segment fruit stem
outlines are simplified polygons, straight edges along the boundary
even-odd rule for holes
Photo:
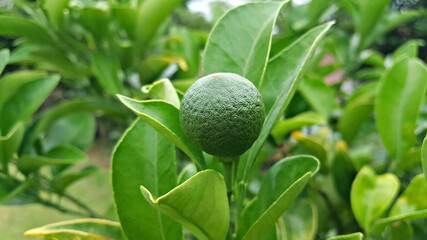
[[[237,163],[238,158],[230,162],[230,159],[227,159],[227,161],[223,161],[222,159],[218,159],[223,163],[224,169],[224,176],[227,189],[227,194],[229,203],[230,213],[230,226],[227,239],[230,240],[234,239],[234,235],[233,232],[235,232],[234,226],[235,226],[236,219],[235,212],[235,204],[234,189],[234,185],[236,170]]]

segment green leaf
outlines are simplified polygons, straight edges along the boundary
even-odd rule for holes
[[[370,94],[361,94],[360,96],[354,97],[350,100],[348,102],[345,106],[341,117],[338,123],[338,129],[341,133],[343,138],[346,142],[350,144],[358,134],[361,127],[364,122],[369,119],[371,115],[374,108],[374,96]]]
[[[87,160],[86,154],[74,146],[68,145],[61,145],[63,146],[58,146],[50,150],[49,152],[42,156],[38,155],[34,155],[26,154],[22,155],[18,160],[18,168],[22,173],[27,174],[38,169],[39,168],[46,165],[64,165],[73,164],[78,162]]]
[[[34,41],[45,44],[52,44],[53,42],[46,29],[42,25],[35,21],[27,18],[11,16],[1,15],[0,18],[0,35],[11,37],[24,37],[29,40]]]
[[[421,11],[411,10],[406,10],[405,12],[397,11],[385,11],[381,18],[377,23],[375,27],[371,33],[367,36],[363,47],[367,47],[377,40],[382,38],[384,34],[385,34],[395,28],[399,25],[403,24],[416,18],[422,16]],[[369,8],[369,2],[368,5]]]
[[[44,147],[46,151],[58,145],[70,144],[84,150],[88,149],[92,144],[94,140],[96,131],[96,123],[95,116],[90,113],[76,113],[72,112],[59,119],[55,123],[51,125],[45,136]]]
[[[408,221],[398,221],[388,225],[384,232],[382,234],[382,238],[380,239],[389,240],[396,240],[409,239],[413,239],[413,229],[411,223]]]
[[[144,84],[150,83],[157,79],[166,68],[172,63],[176,63],[182,68],[186,69],[187,67],[185,60],[180,57],[164,56],[160,55],[158,56],[150,56],[144,59],[139,65],[139,73],[140,81],[143,85]]]
[[[132,7],[123,6],[119,5],[120,6],[111,6],[112,8],[112,13],[115,18],[126,32],[129,38],[133,40],[135,37],[135,27],[138,11],[138,10]]]
[[[57,28],[59,28],[63,27],[64,17],[64,12],[70,0],[46,0],[44,3],[44,8],[45,8],[48,15],[51,23]]]
[[[329,238],[326,240],[363,240],[363,234],[361,233],[351,233],[353,234],[342,235]]]
[[[181,70],[177,73],[180,78],[188,78],[197,77],[200,70],[200,51],[199,42],[196,36],[193,35],[188,29],[181,27],[172,27],[170,33],[172,36],[176,36],[182,38],[182,41],[170,43],[167,48],[174,54],[176,54],[184,58],[187,64],[188,68],[187,70]]]
[[[117,145],[112,156],[112,178],[114,197],[118,215],[124,232],[130,240],[140,240],[142,235],[146,240],[169,239],[182,239],[182,230],[180,225],[174,222],[168,217],[160,213],[141,197],[139,186],[143,185],[157,197],[167,193],[171,189],[176,186],[176,182],[177,174],[176,169],[175,148],[169,141],[140,118],[131,125]]]
[[[399,179],[393,174],[389,173],[377,176],[373,170],[369,167],[365,166],[358,173],[353,183],[351,191],[351,206],[356,219],[360,226],[364,229],[366,234],[369,235],[373,222],[382,216],[382,215],[391,203],[399,190]]]
[[[194,176],[164,195],[156,199],[144,186],[141,186],[141,191],[145,199],[153,205],[157,209],[163,213],[171,217],[180,223],[200,240],[225,240],[228,231],[230,218],[226,186],[222,175],[213,170],[205,170],[198,173]]]
[[[180,101],[175,89],[169,79],[160,79],[162,80],[155,81],[153,84],[146,86],[143,87],[142,91],[147,94],[153,99],[156,99],[163,100],[173,105],[177,108],[179,109],[180,105]]]
[[[419,174],[413,178],[409,185],[401,196],[400,196],[392,207],[389,214],[387,218],[379,219],[375,224],[375,231],[381,232],[380,230],[391,222],[400,220],[409,220],[427,218],[427,186],[426,181],[423,175]]]
[[[27,236],[43,237],[48,240],[56,240],[54,239],[69,240],[77,239],[86,240],[104,240],[106,239],[123,240],[127,239],[123,235],[119,223],[107,220],[99,219],[77,219],[79,220],[74,220],[55,223],[46,225],[42,227],[32,229],[25,232],[24,235]]]
[[[285,110],[293,96],[313,54],[320,41],[332,25],[333,21],[312,29],[298,39],[289,47],[285,49],[270,60],[267,67],[265,81],[261,84],[260,89],[266,109],[268,113],[259,137],[249,151],[249,156],[246,162],[241,160],[239,169],[241,165],[244,169],[239,170],[238,178],[243,179],[245,183],[248,180],[252,166],[261,148],[273,127]]]
[[[163,2],[156,0],[145,0],[140,5],[136,22],[135,29],[139,51],[137,52],[144,52],[148,50],[151,41],[155,35],[158,29],[164,21],[183,0],[171,0],[166,4]]]
[[[276,20],[281,9],[288,1],[282,2],[258,2],[245,4],[232,9],[225,14],[217,23],[212,30],[208,39],[203,59],[203,75],[206,75],[219,72],[229,72],[238,74],[250,80],[255,86],[259,86],[263,80],[269,55],[273,30]]]
[[[97,167],[89,166],[77,172],[69,173],[63,173],[59,176],[54,178],[52,182],[52,186],[55,190],[57,192],[61,193],[65,192],[66,188],[70,186],[72,184],[88,176],[90,176],[100,171]]]
[[[278,220],[285,210],[289,208],[301,192],[312,176],[317,173],[320,164],[318,160],[311,156],[300,155],[283,159],[271,167],[263,178],[258,196],[240,216],[237,237],[237,239],[252,240],[259,239],[266,234],[273,228],[276,221]]]
[[[302,147],[308,151],[311,155],[313,155],[318,158],[321,164],[321,172],[323,172],[327,170],[329,166],[328,161],[327,163],[328,157],[328,153],[324,144],[317,139],[313,137],[309,136],[305,136],[305,135],[298,131],[294,131],[291,136],[294,137]]]
[[[338,109],[338,105],[335,99],[334,91],[324,82],[322,78],[318,78],[314,77],[306,76],[300,84],[299,89],[300,92],[314,110],[324,116],[328,119],[334,110]]]
[[[134,112],[141,118],[162,134],[188,155],[199,168],[204,168],[205,164],[201,150],[196,147],[188,140],[181,127],[179,117],[179,110],[171,104],[164,101],[158,100],[139,101],[123,96],[117,95],[121,102]]]
[[[82,26],[86,29],[97,39],[101,40],[108,36],[109,32],[108,26],[111,19],[110,13],[110,9],[95,4],[90,6],[84,6],[81,10],[79,20]],[[105,57],[107,61],[112,60],[106,56]]]
[[[194,164],[190,163],[191,164],[186,165],[181,171],[178,176],[177,180],[178,184],[181,184],[193,176],[197,173],[197,170]]]
[[[338,141],[336,145],[334,156],[331,163],[331,167],[332,175],[334,182],[335,189],[342,198],[350,204],[350,194],[351,186],[355,177],[357,172],[351,160],[349,155],[349,151],[346,144],[342,141]]]
[[[29,78],[25,80],[25,83],[21,82],[17,84],[16,82],[10,83],[21,74],[17,73],[12,76],[7,75],[0,79],[0,89],[2,89],[2,96],[0,99],[0,116],[8,116],[0,120],[0,128],[2,131],[8,132],[14,124],[19,121],[27,121],[53,90],[59,82],[60,77],[56,75],[43,77],[36,77],[31,73],[27,74]],[[4,94],[9,88],[13,96],[9,94]]]
[[[9,56],[10,54],[8,49],[1,49],[0,52],[0,76],[3,71],[9,60]]]
[[[393,52],[392,57],[394,63],[396,63],[403,59],[408,58],[417,58],[418,56],[418,49],[419,47],[424,45],[424,41],[420,40],[409,40],[403,44],[397,49]]]
[[[425,137],[422,145],[422,149],[421,156],[422,156],[421,161],[422,165],[425,178],[427,181],[427,134],[426,137]]]
[[[378,93],[375,101],[376,123],[377,129],[381,136],[382,141],[387,151],[396,161],[398,166],[405,155],[415,142],[415,133],[416,123],[422,101],[426,92],[427,84],[427,68],[419,59],[405,59],[395,64],[388,72],[386,72],[383,76],[378,87]]]
[[[316,205],[312,202],[308,200],[303,200],[296,202],[296,204],[283,215],[284,227],[282,234],[283,234],[281,239],[286,240],[314,240],[316,235],[318,223],[318,211]]]
[[[0,136],[0,163],[2,167],[2,169],[6,172],[8,172],[8,164],[13,155],[19,148],[25,132],[25,126],[22,122],[18,122],[11,130],[6,136]]]
[[[107,116],[113,119],[124,121],[128,119],[128,114],[123,110],[127,110],[120,104],[106,99],[89,98],[87,99],[82,99],[67,101],[61,103],[48,109],[37,118],[26,134],[23,144],[22,152],[27,152],[37,138],[44,136],[55,123],[62,118],[70,114],[87,113],[98,114],[103,116]]]
[[[288,133],[294,130],[299,129],[305,126],[316,125],[325,125],[327,124],[326,120],[324,116],[318,113],[312,112],[304,112],[294,117],[287,119],[281,119],[272,130],[271,133],[277,143],[281,141]]]
[[[119,77],[120,65],[116,59],[101,53],[95,53],[90,56],[92,67],[93,65],[93,71],[99,83],[104,89],[107,92],[111,94],[123,94],[124,90],[123,85]]]

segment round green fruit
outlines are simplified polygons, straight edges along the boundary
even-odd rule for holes
[[[180,109],[180,120],[183,131],[187,135],[191,142],[204,151],[210,154],[224,159],[238,157],[250,148],[259,135],[264,121],[264,106],[261,95],[255,86],[247,79],[236,74],[230,73],[216,73],[204,77],[196,81],[188,90],[184,96]]]

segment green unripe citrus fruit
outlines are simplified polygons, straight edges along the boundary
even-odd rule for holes
[[[248,80],[236,74],[230,73],[216,73],[204,77],[196,81],[188,90],[184,96],[180,109],[180,120],[183,131],[187,135],[191,142],[207,153],[223,158],[231,158],[238,157],[250,148],[259,135],[264,121],[264,106],[261,95],[255,86]]]

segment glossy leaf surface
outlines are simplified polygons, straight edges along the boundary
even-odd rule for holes
[[[249,206],[240,217],[237,239],[243,239],[247,240],[254,239],[259,239],[273,229],[275,223],[285,210],[291,206],[291,205],[301,192],[310,179],[319,170],[319,161],[315,158],[311,156],[300,155],[283,159],[272,167],[263,178],[258,196]]]
[[[375,100],[376,122],[377,129],[381,136],[382,141],[389,154],[396,159],[398,164],[402,161],[404,156],[415,143],[415,134],[416,122],[421,104],[423,98],[425,94],[427,85],[427,69],[423,62],[416,59],[405,59],[395,64],[387,73],[386,72],[383,76],[378,87],[378,93]]]
[[[225,240],[228,231],[230,218],[228,201],[227,196],[227,191],[224,179],[219,173],[213,170],[205,170],[198,173],[166,194],[156,199],[144,186],[141,186],[141,191],[145,199],[161,212],[171,217],[180,223],[200,240]]]
[[[235,8],[227,12],[217,23],[212,30],[207,43],[204,56],[203,71],[203,75],[206,75],[219,72],[229,72],[238,74],[250,80],[255,86],[259,86],[263,79],[268,58],[271,43],[273,28],[280,10],[286,2],[257,2],[255,3],[249,3]]]
[[[43,237],[48,240],[53,240],[57,239],[66,240],[72,240],[76,239],[87,240],[104,240],[108,239],[121,240],[126,240],[122,233],[119,223],[107,220],[99,219],[80,219],[78,220],[74,220],[55,223],[46,225],[42,227],[36,228],[29,230],[24,233],[25,236],[32,236]]]
[[[143,185],[156,197],[163,195],[176,186],[176,168],[175,149],[172,143],[141,119],[137,119],[131,126],[124,135],[118,144],[112,156],[112,177],[114,197],[118,215],[124,232],[129,240],[137,240],[144,236],[144,239],[151,240],[164,239],[182,239],[182,233],[181,226],[159,212],[143,199],[139,190],[140,185]]]
[[[351,191],[351,206],[356,219],[360,226],[368,233],[370,232],[372,225],[376,219],[380,218],[387,208],[391,203],[398,192],[400,184],[399,179],[393,174],[389,173],[377,176],[373,170],[369,167],[365,166],[358,173],[353,183]]]
[[[184,133],[181,127],[179,117],[179,110],[171,104],[164,101],[157,100],[145,101],[139,101],[118,95],[119,99],[129,108],[145,121],[171,141],[188,155],[199,167],[204,168],[205,164],[203,158],[202,152],[190,142]]]

